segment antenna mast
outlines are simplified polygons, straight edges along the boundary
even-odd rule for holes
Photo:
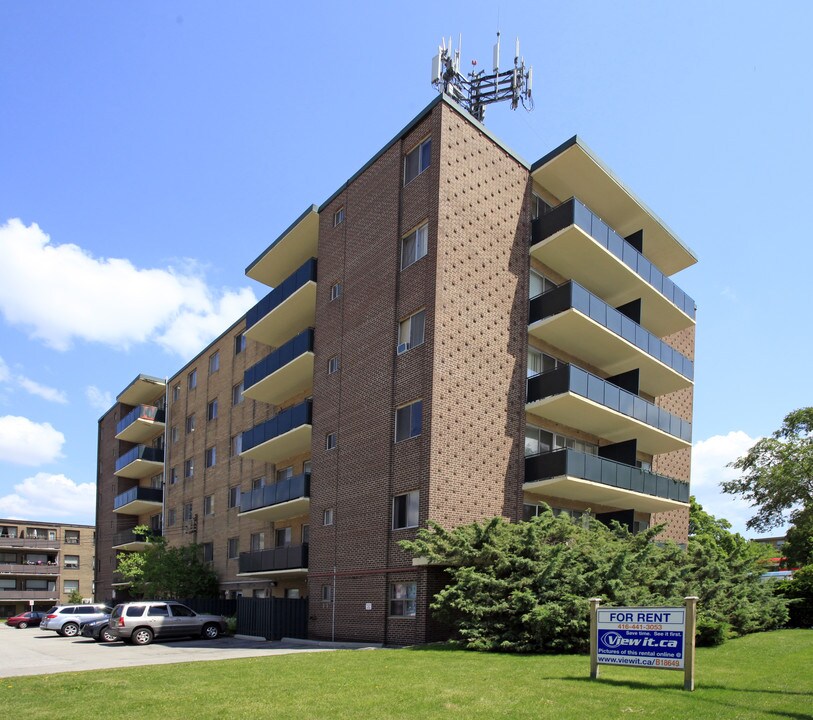
[[[432,59],[432,83],[439,91],[448,95],[469,112],[479,121],[483,123],[486,105],[510,99],[512,109],[516,109],[520,102],[528,112],[534,108],[532,96],[532,66],[526,70],[524,59],[520,55],[518,37],[516,42],[513,68],[502,72],[499,71],[500,31],[493,49],[493,71],[487,74],[485,70],[478,71],[474,69],[465,77],[460,71],[460,60],[462,36],[459,40],[457,50],[453,50],[451,36],[448,41],[448,47],[444,38],[438,49],[438,54]],[[472,59],[472,66],[476,69],[477,61]]]

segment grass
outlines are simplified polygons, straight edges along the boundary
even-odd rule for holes
[[[16,678],[0,679],[0,702],[5,716],[29,720],[61,718],[207,719],[285,717],[303,720],[314,718],[410,719],[439,718],[547,718],[583,720],[621,718],[770,718],[813,719],[813,630],[785,630],[732,640],[719,648],[697,650],[696,692],[682,691],[682,672],[601,666],[601,679],[591,682],[587,656],[522,656],[474,653],[441,648],[315,653],[215,662],[203,662]]]

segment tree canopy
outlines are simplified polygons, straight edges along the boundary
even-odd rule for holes
[[[765,531],[788,522],[795,523],[806,512],[813,513],[813,407],[806,407],[794,411],[786,416],[781,427],[769,437],[759,440],[746,454],[730,465],[743,473],[738,479],[721,482],[721,487],[725,493],[742,496],[756,508],[756,514],[747,521],[747,528],[759,531]]]

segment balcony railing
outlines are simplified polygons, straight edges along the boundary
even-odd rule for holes
[[[16,600],[40,600],[59,599],[59,594],[56,589],[46,590],[5,589],[0,587],[0,602]]]
[[[571,393],[580,396],[681,439],[687,443],[691,443],[691,423],[636,395],[573,365],[563,364],[556,368],[536,375],[527,380],[527,402],[531,403],[545,398],[567,393]]]
[[[252,308],[246,313],[246,330],[248,330],[270,312],[280,305],[304,285],[311,281],[315,282],[317,278],[317,262],[315,258],[311,258],[287,278],[282,283],[263,298]]]
[[[611,332],[619,336],[689,380],[693,380],[693,362],[663,341],[617,310],[613,308],[579,284],[573,281],[568,281],[531,299],[529,307],[529,324],[551,317],[571,309],[577,310]]]
[[[308,544],[301,545],[250,552],[241,553],[239,559],[239,573],[254,573],[296,569],[306,569],[308,565]]]
[[[128,465],[139,460],[160,463],[164,463],[164,450],[161,448],[155,448],[143,445],[137,445],[117,459],[115,469],[117,473]]]
[[[21,563],[0,563],[0,575],[58,575],[60,572],[59,565],[55,563],[49,564],[45,563],[41,564]]]
[[[253,448],[278,437],[298,427],[312,424],[312,404],[309,399],[299,404],[282,411],[272,418],[242,433],[242,453],[246,453]]]
[[[59,548],[62,543],[56,539],[32,538],[28,538],[0,536],[0,547],[15,548]]]
[[[143,420],[161,423],[165,423],[165,410],[154,406],[144,405],[139,405],[122,418],[117,424],[116,431],[117,435],[133,423],[139,420]]]
[[[137,501],[142,502],[150,502],[161,503],[163,500],[163,490],[160,488],[150,488],[137,486],[115,497],[114,502],[114,510],[119,509],[129,504]]]
[[[532,244],[538,243],[571,225],[576,225],[643,279],[683,312],[691,318],[695,318],[696,310],[694,300],[667,277],[634,247],[605,223],[577,198],[571,198],[532,222]]]
[[[568,476],[608,486],[684,503],[689,503],[689,485],[678,480],[659,475],[645,470],[597,456],[568,449],[561,449],[525,458],[525,482],[527,483],[564,476]]]
[[[241,493],[240,512],[243,513],[283,503],[310,496],[310,473],[303,473],[248,492]]]
[[[248,389],[305,353],[313,351],[314,333],[313,329],[307,329],[272,352],[260,361],[246,370],[244,374],[244,391]]]
[[[137,533],[132,529],[119,532],[114,535],[113,545],[116,546],[134,543],[145,543],[149,542],[151,538],[158,537],[162,534],[160,530],[152,530],[145,533]]]

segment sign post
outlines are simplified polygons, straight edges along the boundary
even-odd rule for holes
[[[686,623],[684,653],[686,657],[685,663],[684,680],[684,690],[690,691],[694,690],[695,643],[696,627],[696,606],[699,598],[696,596],[690,596],[685,598],[686,606]]]
[[[597,644],[598,631],[597,626],[597,613],[600,602],[600,598],[590,598],[590,655],[591,659],[590,670],[590,675],[592,679],[597,679],[599,675]]]

